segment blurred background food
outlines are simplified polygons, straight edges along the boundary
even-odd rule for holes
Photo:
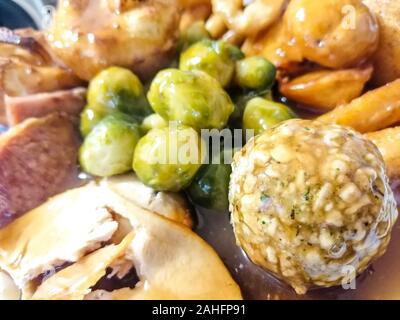
[[[400,6],[398,1],[392,0],[381,1],[379,0],[362,0],[371,10],[376,15],[380,28],[380,39],[378,49],[373,57],[375,69],[374,77],[373,80],[375,85],[379,86],[399,78],[400,76],[400,50],[399,46],[400,32],[400,23],[398,18],[400,14]]]

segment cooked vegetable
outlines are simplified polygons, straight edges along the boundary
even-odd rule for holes
[[[264,58],[256,56],[241,60],[236,63],[236,74],[235,79],[237,84],[242,87],[245,88],[258,90],[263,89],[270,89],[274,85],[276,73],[276,69],[274,65],[270,62]]]
[[[191,46],[181,54],[179,68],[184,71],[191,71],[196,70],[205,72],[219,81],[222,86],[225,87],[229,85],[234,75],[235,69],[235,64],[236,60],[243,58],[243,54],[239,48],[224,41],[203,40]]]
[[[212,163],[204,165],[199,171],[191,184],[187,190],[189,196],[193,203],[208,209],[211,209],[221,211],[228,210],[229,204],[228,198],[230,175],[232,171],[230,164],[225,164],[223,157],[219,156],[220,160],[219,163]]]
[[[168,121],[175,121],[199,130],[202,129],[215,128],[219,129],[225,126],[230,116],[234,110],[233,104],[228,94],[226,93],[217,80],[203,72],[195,71],[183,71],[175,69],[167,69],[160,72],[155,78],[152,83],[148,94],[148,98],[153,109],[165,119]]]
[[[168,127],[168,122],[158,114],[151,114],[143,120],[143,121],[140,128],[142,133],[145,134],[146,134],[151,130],[155,128],[161,128]]]
[[[212,9],[210,0],[179,0],[182,10],[181,18],[179,27],[180,33],[184,32],[194,24],[198,23],[199,21],[204,24],[204,21],[210,16]]]
[[[196,43],[205,39],[210,39],[210,35],[205,26],[204,22],[202,21],[198,21],[194,23],[188,28],[189,29],[183,31],[181,35],[180,44],[180,48],[181,50],[185,50],[192,45]]]
[[[281,15],[286,5],[286,0],[258,0],[252,1],[230,0],[212,0],[213,8],[213,13],[221,15],[226,25],[235,32],[246,36],[250,36],[256,34],[272,25]]]
[[[171,127],[159,129],[153,129],[139,141],[134,154],[133,168],[136,173],[142,182],[156,190],[161,191],[172,191],[177,192],[188,186],[201,166],[203,161],[203,152],[205,148],[199,134],[192,128],[185,126],[181,126],[176,128]]]
[[[221,14],[215,13],[213,13],[209,18],[206,23],[205,26],[207,30],[210,34],[212,38],[216,39],[221,37],[227,29],[226,22],[225,24],[224,18]]]
[[[383,157],[388,173],[388,177],[393,181],[394,181],[400,178],[400,127],[396,127],[394,128],[388,128],[380,131],[369,133],[368,132],[367,137],[373,141],[380,151]]]
[[[372,66],[362,69],[359,68],[335,71],[327,70],[311,72],[287,82],[280,83],[280,92],[286,97],[292,100],[306,105],[319,112],[329,111],[340,105],[348,103],[362,94],[366,82],[370,79],[373,70]]]
[[[277,23],[268,30],[247,38],[241,48],[246,55],[247,56],[251,56],[255,55],[264,57],[271,62],[277,67],[290,70],[293,65],[295,66],[303,61],[303,55],[300,47],[294,45],[290,45],[291,38],[286,29],[286,26],[282,18]]]
[[[353,66],[372,55],[377,48],[379,40],[379,26],[375,17],[363,3],[359,0],[328,0],[320,1],[298,0],[291,0],[284,15],[284,21],[287,32],[289,36],[289,41],[299,48],[304,58],[317,63],[325,67],[338,69]]]
[[[140,138],[138,126],[132,118],[124,114],[119,113],[108,116],[100,122],[86,138],[80,150],[80,163],[84,171],[90,174],[97,176],[106,177],[124,173],[130,171],[135,148]]]
[[[167,65],[177,46],[179,33],[180,9],[175,0],[170,1],[162,0],[96,0],[59,0],[47,37],[53,53],[58,57],[80,78],[89,81],[93,78],[102,70],[112,65],[125,66],[132,70],[142,79],[149,79],[159,70]]]
[[[82,136],[85,137],[90,133],[93,129],[106,115],[106,114],[102,112],[92,108],[88,106],[82,111],[81,115],[80,124],[80,131]]]
[[[368,92],[359,98],[354,100],[348,104],[341,106],[318,118],[318,120],[327,123],[334,123],[351,127],[358,131],[363,133],[376,131],[392,125],[400,121],[400,79],[379,88]]]
[[[99,73],[91,82],[89,86],[88,97],[88,103],[90,107],[102,113],[107,114],[117,111],[120,111],[138,117],[144,117],[151,114],[151,109],[146,100],[143,90],[143,86],[138,77],[129,70],[118,67],[111,67]]]
[[[378,20],[380,32],[379,46],[373,57],[374,63],[374,70],[373,81],[375,85],[382,85],[400,78],[400,26],[399,22],[400,10],[400,4],[398,0],[388,0],[384,1],[378,0],[363,0],[363,3],[369,7],[371,11],[375,14]]]
[[[236,92],[232,94],[235,108],[231,116],[229,122],[231,126],[237,127],[242,127],[243,114],[245,109],[248,102],[254,98],[259,97],[269,100],[273,100],[272,91],[268,89],[264,90],[258,91],[244,91]]]
[[[253,129],[255,132],[255,136],[263,132],[273,126],[277,124],[286,120],[291,119],[296,117],[296,115],[290,108],[283,104],[271,101],[261,98],[254,98],[248,102],[245,109],[243,119],[243,129]]]

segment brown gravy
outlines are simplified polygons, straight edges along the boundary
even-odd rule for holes
[[[391,243],[385,255],[373,264],[370,268],[357,278],[355,283],[356,289],[345,290],[339,287],[324,289],[313,289],[303,296],[299,296],[289,287],[249,261],[240,248],[236,246],[233,232],[227,213],[218,213],[198,208],[197,212],[199,221],[196,232],[208,242],[218,253],[229,269],[241,288],[245,299],[255,299],[259,300],[270,299],[288,299],[292,300],[305,299],[309,300],[318,299],[330,300],[371,299],[377,300],[400,299],[400,218],[393,230]],[[400,184],[396,184],[396,195],[400,206]]]

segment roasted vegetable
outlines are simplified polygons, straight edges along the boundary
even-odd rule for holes
[[[232,171],[230,163],[225,163],[223,155],[218,155],[218,161],[207,164],[202,167],[187,190],[188,195],[193,203],[208,209],[211,209],[221,211],[228,210],[229,204],[228,198],[230,175]]]
[[[85,137],[90,133],[93,129],[107,114],[92,108],[88,106],[82,111],[80,121],[80,131],[82,136]]]
[[[388,176],[393,182],[400,179],[400,127],[393,128],[388,128],[380,131],[374,132],[367,134],[367,137],[373,141],[378,148],[382,155],[388,172]]]
[[[118,67],[111,67],[99,73],[91,82],[89,86],[88,97],[88,103],[92,109],[94,109],[104,114],[108,114],[115,111],[119,111],[138,117],[144,117],[148,115],[152,112],[143,92],[143,86],[138,77],[129,70]]]
[[[121,174],[130,171],[134,152],[136,145],[140,138],[139,130],[135,120],[127,115],[120,113],[116,113],[105,118],[92,130],[86,138],[80,150],[80,163],[84,171],[90,174],[97,176],[106,177]]]
[[[243,52],[248,56],[255,56],[253,55],[261,56],[272,62],[277,67],[284,69],[291,69],[293,65],[295,66],[303,61],[303,57],[300,46],[290,45],[291,38],[286,29],[286,26],[282,18],[274,25],[268,31],[259,33],[247,38],[242,47]]]
[[[210,35],[205,26],[203,21],[198,21],[194,23],[188,28],[182,32],[180,39],[180,51],[184,51],[185,50],[189,47],[200,41],[207,39],[210,39]]]
[[[359,0],[328,0],[320,1],[298,0],[291,0],[284,15],[284,21],[286,29],[289,35],[289,41],[299,48],[304,58],[330,68],[342,68],[353,66],[371,56],[378,47],[379,37],[379,26],[375,17],[363,3]]]
[[[155,128],[163,128],[168,126],[168,122],[158,114],[151,114],[143,120],[143,121],[140,128],[142,133],[145,134],[146,134],[151,130]]]
[[[232,95],[235,107],[234,111],[230,117],[229,124],[234,127],[242,127],[242,122],[244,111],[248,102],[256,97],[260,97],[269,100],[273,100],[272,91],[268,89],[265,90],[257,91],[256,90],[248,91],[244,91],[234,92]]]
[[[244,88],[257,90],[264,89],[271,89],[275,82],[276,70],[275,66],[270,62],[264,58],[256,56],[241,60],[236,63],[236,73],[235,80],[238,85]]]
[[[180,21],[179,30],[184,33],[193,25],[200,22],[204,25],[205,20],[210,16],[212,10],[211,5],[211,0],[179,0],[182,10],[182,12]]]
[[[336,71],[328,70],[317,71],[311,72],[287,82],[280,83],[280,92],[286,97],[296,102],[304,104],[319,112],[329,111],[340,105],[348,103],[362,94],[366,82],[370,79],[373,70],[372,66],[361,69],[357,68],[353,69],[340,70]]]
[[[283,121],[291,119],[296,117],[296,115],[290,108],[283,104],[271,101],[261,98],[254,98],[247,103],[244,113],[243,118],[243,129],[253,129],[256,136],[273,126]]]
[[[286,0],[257,0],[253,1],[231,0],[212,0],[214,14],[220,15],[223,19],[225,23],[229,28],[236,33],[248,36],[254,35],[266,29],[274,23],[281,15],[286,5]]]
[[[172,191],[177,192],[188,186],[201,166],[204,158],[202,155],[205,149],[202,141],[198,133],[192,128],[185,126],[178,126],[152,130],[138,142],[134,155],[133,168],[140,180],[154,189],[160,191]]]
[[[159,70],[168,65],[178,43],[180,15],[180,8],[175,0],[101,0],[58,0],[57,10],[54,15],[50,29],[46,32],[53,52],[82,79],[89,81],[95,77],[101,70],[113,65],[124,66],[130,69],[142,79],[149,79]]]
[[[224,41],[203,40],[193,45],[181,54],[179,68],[184,71],[191,71],[196,70],[205,72],[219,81],[222,86],[225,87],[229,85],[234,75],[235,69],[235,64],[236,60],[243,58],[243,54],[239,48]]]
[[[400,78],[400,26],[399,22],[400,10],[400,2],[397,0],[388,0],[384,1],[380,0],[363,0],[363,3],[368,6],[373,13],[376,14],[378,20],[380,32],[379,46],[373,57],[374,65],[374,70],[373,81],[375,85],[382,85]]]
[[[220,85],[217,80],[203,72],[195,71],[183,71],[175,69],[167,69],[160,72],[155,78],[152,83],[148,94],[148,98],[153,109],[165,119],[168,121],[176,121],[184,125],[190,126],[196,129],[223,128],[234,110],[233,104],[229,96]]]
[[[358,131],[363,133],[376,131],[395,124],[400,121],[400,80],[397,80],[380,88],[370,91],[346,105],[341,106],[318,118],[318,120],[327,123],[334,123],[351,127]]]

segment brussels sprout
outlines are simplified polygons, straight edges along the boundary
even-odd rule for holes
[[[99,73],[90,83],[88,91],[88,104],[93,108],[104,114],[109,114],[115,111],[120,111],[132,115],[140,117],[144,117],[152,113],[151,109],[147,101],[143,91],[143,86],[138,77],[130,71],[130,70],[118,67],[111,67]]]
[[[297,117],[296,114],[288,107],[286,105],[271,101],[261,98],[254,98],[247,103],[244,113],[243,120],[243,129],[251,129],[255,130],[255,134],[257,135],[261,133],[267,129],[283,121]]]
[[[215,79],[205,73],[197,71],[183,71],[176,69],[167,69],[160,72],[153,81],[148,94],[148,98],[153,109],[167,121],[176,121],[181,124],[193,127],[198,130],[215,128],[219,129],[225,126],[230,116],[234,110],[234,106],[229,96]]]
[[[204,159],[203,153],[205,149],[204,143],[197,132],[192,128],[185,126],[180,126],[152,130],[140,140],[134,153],[133,168],[139,178],[147,185],[159,191],[170,191],[177,192],[188,186],[201,166]]]
[[[190,46],[202,40],[206,39],[210,39],[211,37],[205,26],[204,22],[202,21],[198,21],[194,23],[188,28],[189,29],[183,31],[180,38],[180,51],[187,49]]]
[[[146,134],[151,130],[155,128],[163,128],[168,127],[168,122],[158,114],[151,114],[143,120],[143,121],[140,128],[142,133],[145,134]]]
[[[265,59],[261,57],[254,56],[241,60],[236,63],[236,69],[235,80],[238,85],[244,88],[253,89],[271,89],[275,82],[276,72],[276,68],[272,63]]]
[[[81,114],[80,123],[80,131],[82,136],[85,137],[90,133],[93,129],[106,115],[100,111],[93,109],[89,106],[88,106],[86,107],[85,107]]]
[[[84,171],[90,174],[97,176],[106,177],[124,173],[130,171],[134,152],[136,145],[140,138],[139,130],[137,125],[133,119],[127,115],[118,113],[105,117],[99,124],[98,123],[85,139],[80,151],[80,163]]]
[[[186,71],[191,71],[196,70],[205,72],[219,81],[222,86],[225,87],[229,85],[234,75],[235,69],[235,64],[237,60],[243,57],[243,55],[239,48],[226,42],[222,41],[203,40],[191,46],[181,54],[180,61],[180,69]]]
[[[229,122],[231,126],[236,127],[241,127],[242,125],[243,114],[246,106],[249,101],[257,97],[261,97],[268,100],[273,100],[272,91],[269,89],[265,89],[266,90],[234,93],[233,97],[235,109],[230,118]]]
[[[221,211],[227,210],[229,206],[228,198],[230,177],[232,170],[230,164],[225,164],[221,153],[220,158],[220,164],[213,164],[213,163],[205,165],[199,170],[192,183],[187,190],[190,199],[195,204],[205,208]]]

